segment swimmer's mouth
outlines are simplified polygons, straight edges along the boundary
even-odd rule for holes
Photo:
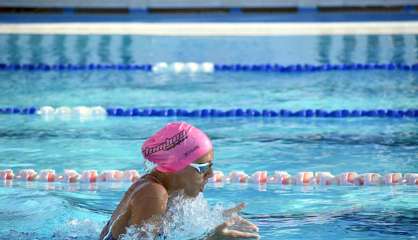
[[[207,184],[208,181],[206,181],[208,180],[204,181],[200,188],[200,191],[203,192],[206,184]]]

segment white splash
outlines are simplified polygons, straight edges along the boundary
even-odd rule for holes
[[[164,239],[195,239],[203,236],[215,228],[215,227],[224,222],[223,212],[224,208],[219,205],[212,208],[208,204],[207,200],[203,196],[203,194],[199,194],[196,198],[187,198],[181,194],[171,198],[168,205],[168,209],[165,215],[162,218],[161,223],[162,228],[158,231],[160,235],[164,236]],[[154,226],[148,223],[140,226],[132,226],[127,229],[127,233],[122,236],[122,240],[131,240],[140,238],[143,239],[154,239],[153,236]]]
[[[87,219],[80,220],[78,219],[70,219],[66,222],[64,227],[60,226],[59,229],[54,232],[52,236],[52,239],[91,239],[93,235],[94,236],[99,236],[101,228],[102,228],[103,224],[98,224],[97,222]]]

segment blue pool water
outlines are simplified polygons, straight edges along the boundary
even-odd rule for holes
[[[241,170],[250,173],[260,170],[285,170],[292,174],[302,171],[329,171],[335,174],[347,171],[384,173],[391,172],[418,172],[418,125],[416,119],[352,118],[341,119],[261,118],[220,118],[214,119],[184,118],[159,118],[47,119],[35,116],[13,115],[0,115],[0,169],[11,168],[16,171],[25,168],[41,169],[51,168],[61,172],[65,169],[87,170],[126,169],[143,169],[143,160],[139,153],[140,146],[147,137],[170,121],[185,120],[203,129],[213,140],[215,151],[215,168],[224,171]],[[196,108],[248,108],[293,109],[316,108],[329,109],[418,108],[418,72],[368,70],[307,73],[239,73],[187,74],[110,71],[68,72],[0,72],[0,107],[54,106],[97,106]],[[318,36],[276,37],[167,37],[111,36],[15,35],[0,35],[0,62],[13,63],[148,63],[165,62],[266,63],[294,64],[299,63],[319,64],[324,63],[398,63],[415,64],[418,59],[418,35],[371,36]],[[308,236],[312,239],[414,239],[418,236],[418,188],[414,186],[370,186],[364,187],[342,186],[322,187],[235,185],[218,186],[209,184],[204,194],[211,208],[220,202],[225,208],[243,200],[249,205],[242,214],[259,225],[262,239],[300,239]],[[98,186],[36,183],[0,183],[0,239],[95,239],[127,187],[127,184]]]

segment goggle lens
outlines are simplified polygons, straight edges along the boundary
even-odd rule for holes
[[[199,173],[207,173],[212,166],[213,164],[211,162],[207,162],[209,163],[197,164],[193,163],[189,165],[196,169]]]

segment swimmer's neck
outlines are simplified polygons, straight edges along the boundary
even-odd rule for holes
[[[157,179],[162,186],[166,189],[168,196],[175,196],[182,195],[183,193],[183,188],[181,185],[177,175],[175,174],[170,174],[164,173],[154,169],[150,174],[152,176]]]

